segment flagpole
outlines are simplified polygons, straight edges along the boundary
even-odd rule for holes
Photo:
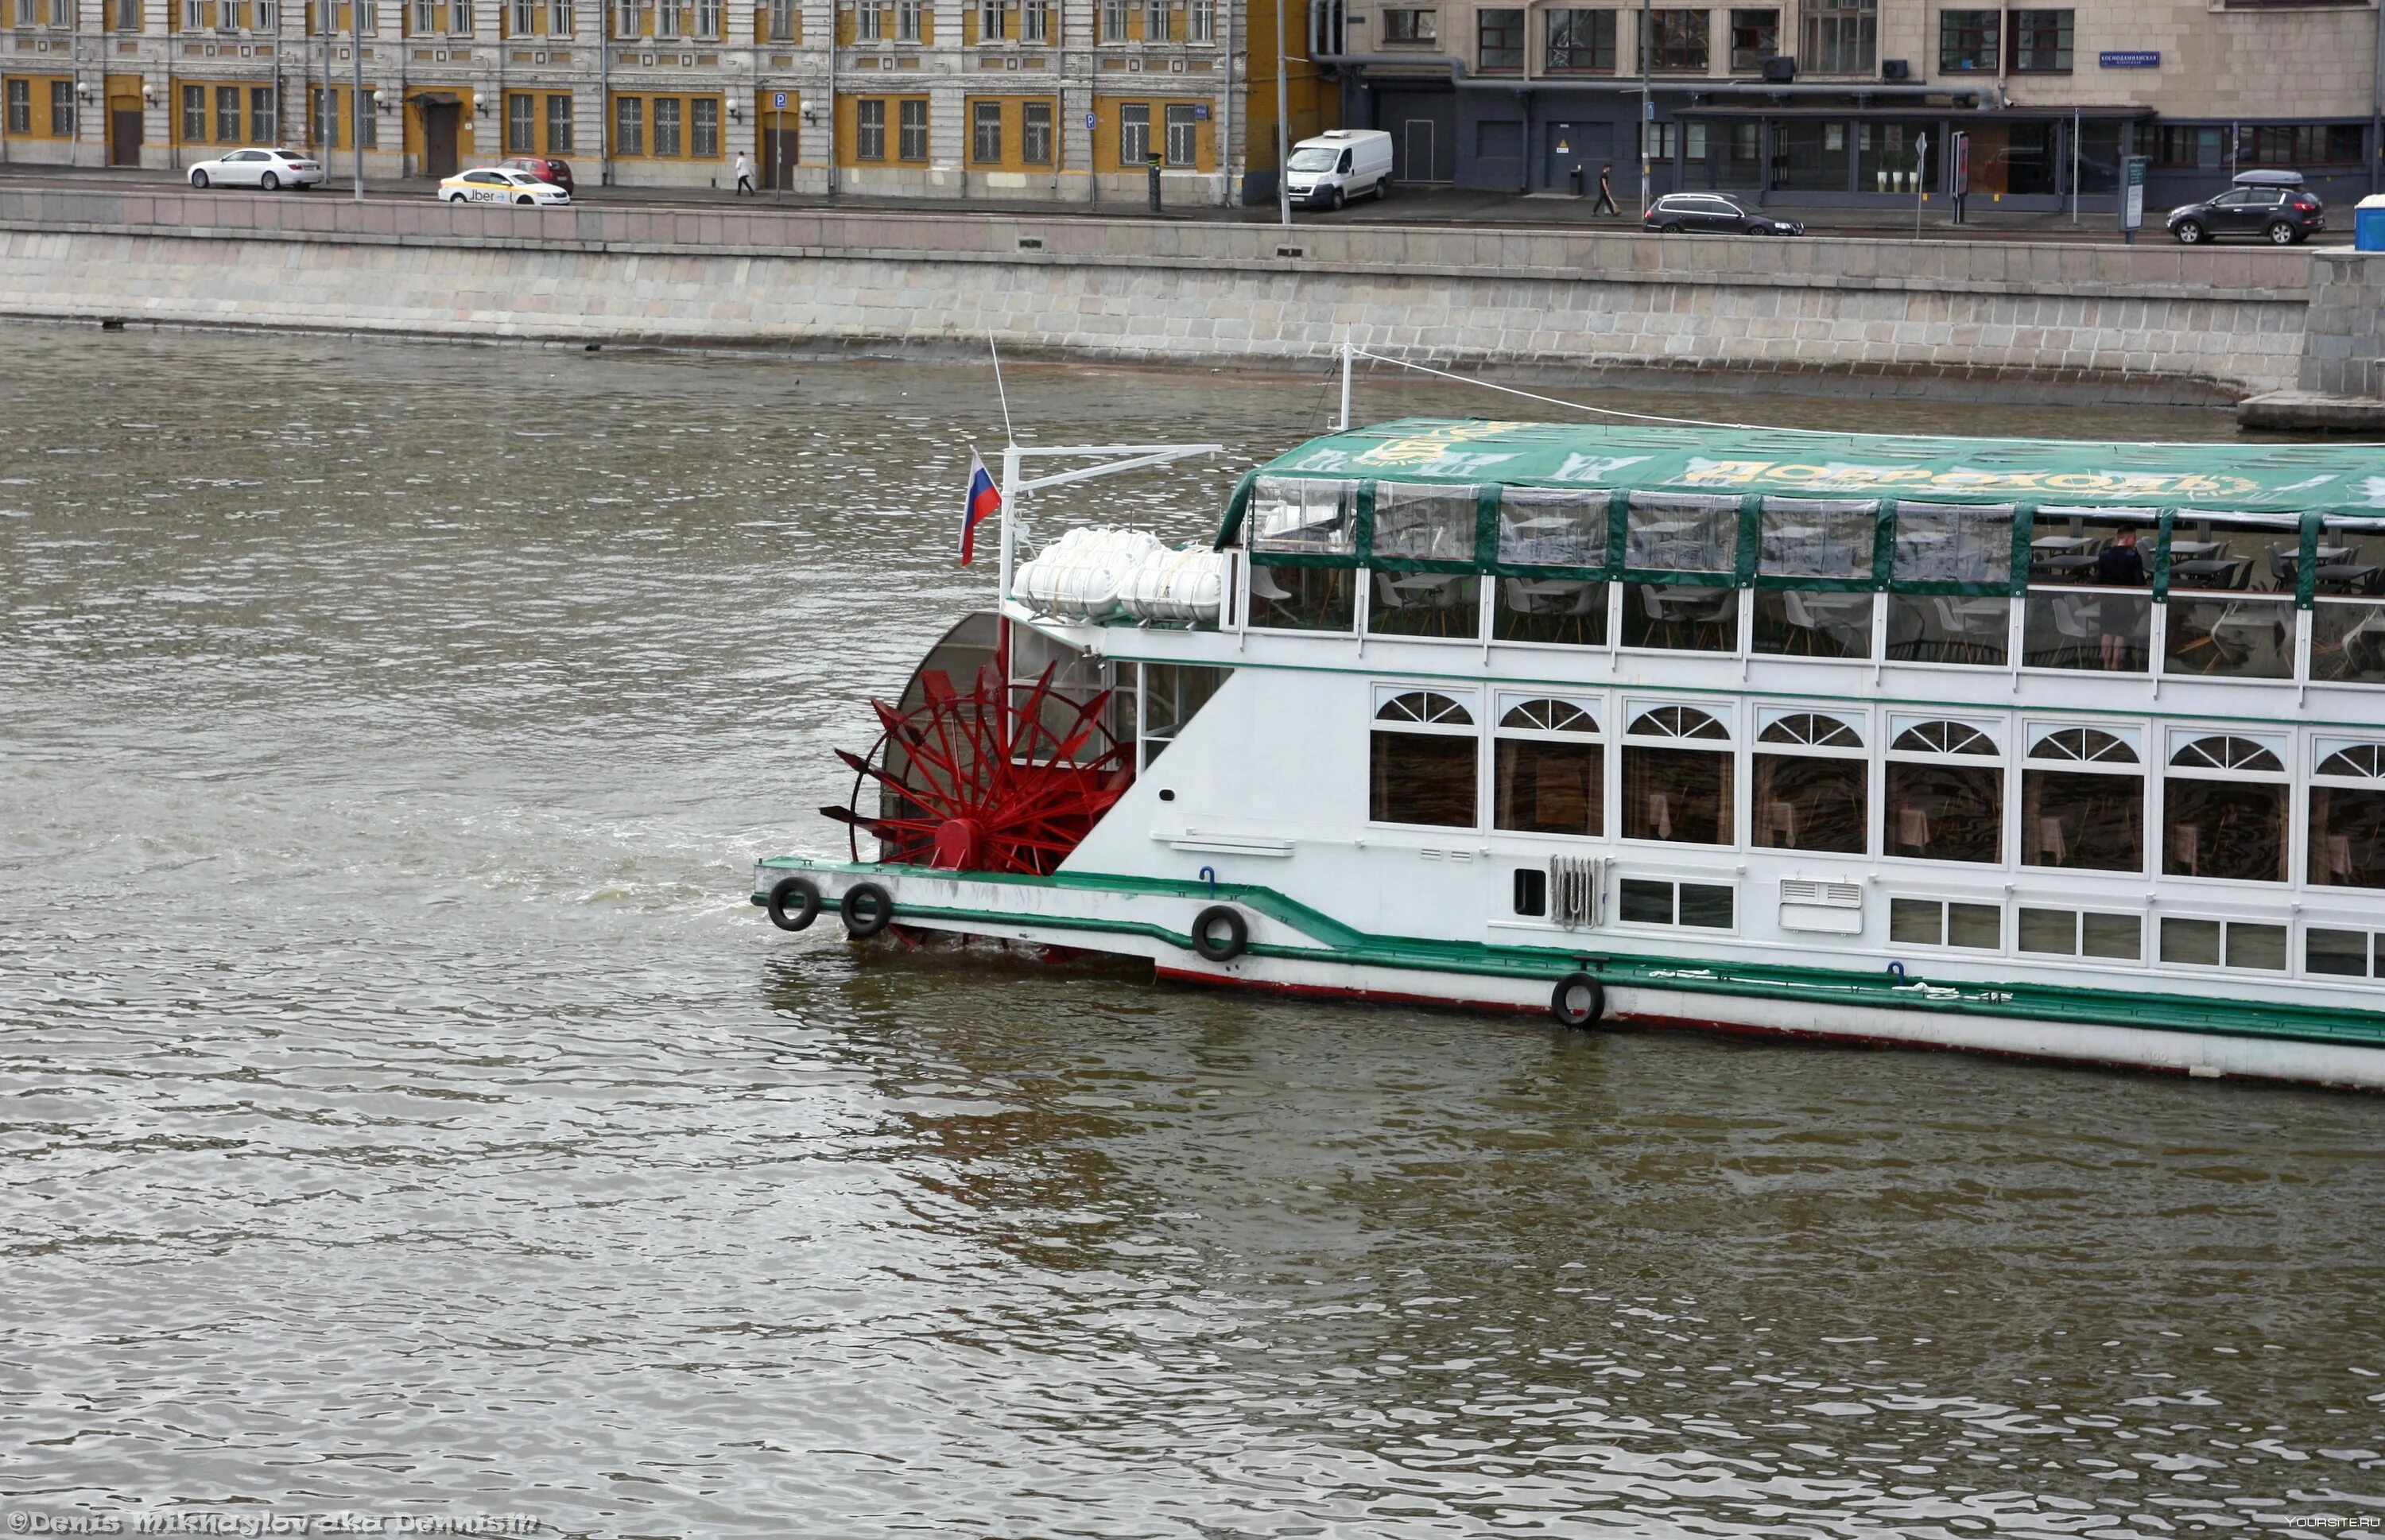
[[[999,570],[997,609],[1007,603],[1010,596],[1015,557],[1015,527],[1013,520],[1013,502],[1019,475],[1021,459],[1019,447],[1015,443],[1006,445],[1003,456],[999,514],[1000,525]]]

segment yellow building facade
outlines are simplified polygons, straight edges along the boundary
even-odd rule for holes
[[[235,146],[272,141],[319,155],[343,178],[360,154],[368,178],[430,178],[520,153],[568,158],[579,182],[730,189],[742,155],[764,190],[1141,204],[1155,157],[1166,200],[1206,204],[1272,198],[1277,154],[1276,0],[64,0],[39,13],[58,25],[14,28],[0,66],[0,154],[18,160],[182,169]],[[1305,56],[1312,17],[1304,0],[1281,17],[1292,139],[1334,125],[1339,93]]]

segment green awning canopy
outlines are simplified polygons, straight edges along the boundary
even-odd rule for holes
[[[2385,445],[2291,444],[2118,444],[2061,440],[1987,439],[1637,425],[1572,425],[1496,420],[1411,419],[1311,440],[1263,467],[1258,475],[1455,483],[1492,483],[1785,496],[1876,497],[1940,501],[2272,513],[2320,512],[2385,517]]]

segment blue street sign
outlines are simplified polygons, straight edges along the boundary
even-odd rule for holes
[[[2107,69],[2159,69],[2162,56],[2158,51],[2106,51],[2099,53],[2099,67]]]
[[[1095,130],[1097,126],[1097,121],[1095,114],[1088,111],[1084,119],[1084,125],[1087,131],[1091,131]]]
[[[773,108],[785,108],[788,104],[788,94],[785,91],[773,93]]]

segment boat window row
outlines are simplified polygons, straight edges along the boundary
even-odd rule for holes
[[[2385,519],[2001,504],[1693,495],[1496,485],[1455,486],[1262,476],[1253,482],[1240,525],[1249,561],[1242,621],[1252,628],[1509,643],[2184,676],[2385,683]]]
[[[1718,707],[1612,696],[1377,683],[1369,736],[1367,819],[1376,823],[1953,863],[2329,887],[2385,889],[2385,734],[2374,740],[2229,725],[2075,721],[1763,706]]]

